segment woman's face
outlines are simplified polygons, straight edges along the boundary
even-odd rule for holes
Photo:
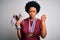
[[[36,8],[34,7],[30,7],[29,10],[29,15],[32,19],[33,18],[36,16],[37,12]]]

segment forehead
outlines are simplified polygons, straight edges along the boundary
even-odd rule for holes
[[[35,10],[36,12],[36,8],[34,7],[30,7],[29,10]]]

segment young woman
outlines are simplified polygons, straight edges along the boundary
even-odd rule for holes
[[[25,10],[29,15],[29,17],[25,19],[21,22],[19,21],[20,20],[16,21],[17,29],[17,35],[19,39],[20,40],[40,40],[40,39],[39,35],[40,36],[43,38],[45,38],[47,34],[46,25],[45,21],[46,19],[46,15],[42,15],[41,19],[39,19],[35,17],[38,13],[40,10],[40,5],[35,1],[31,1],[27,3],[26,2]]]

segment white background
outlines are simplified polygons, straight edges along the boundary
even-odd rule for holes
[[[28,17],[28,15],[25,11],[25,6],[28,1],[32,1],[30,0],[0,0],[0,40],[18,40],[16,32],[15,26],[11,26],[10,21],[13,14],[17,14],[21,13],[23,17],[21,18],[26,19],[24,18]],[[40,40],[60,40],[60,0],[34,0],[36,1],[40,4],[41,8],[41,10],[37,15],[36,17],[41,18],[42,14],[46,13],[45,14],[47,15],[46,24],[47,28],[46,26],[47,30],[47,35],[45,39],[40,38],[42,39]]]

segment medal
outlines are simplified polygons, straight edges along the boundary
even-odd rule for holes
[[[31,27],[30,22],[30,18],[29,21],[29,32],[32,33],[33,33],[35,28],[36,22],[36,18],[34,18],[32,25]]]
[[[33,33],[29,33],[28,36],[29,37],[33,37],[34,36]]]

